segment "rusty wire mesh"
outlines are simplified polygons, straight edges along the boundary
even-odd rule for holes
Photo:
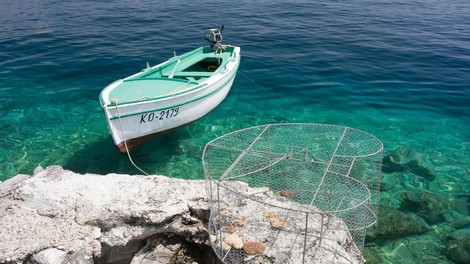
[[[206,145],[203,154],[203,163],[206,179],[206,187],[211,208],[211,216],[209,222],[212,248],[224,263],[363,263],[361,252],[363,248],[366,228],[376,223],[379,199],[383,145],[376,137],[359,130],[341,126],[314,124],[270,124],[236,131],[217,138]]]

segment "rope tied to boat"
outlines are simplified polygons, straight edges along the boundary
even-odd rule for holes
[[[223,51],[218,52],[217,50],[215,53],[215,54],[217,58],[217,66],[220,66],[220,59],[222,52]]]
[[[218,65],[217,64],[218,68],[221,64],[221,60],[220,62],[221,56],[223,52],[227,47],[227,45],[222,45],[220,49],[215,51],[215,56],[216,54]]]
[[[112,102],[115,106],[117,112],[121,130],[121,136],[123,140],[127,155],[132,165],[137,169],[144,174],[148,176],[149,174],[147,173],[134,163],[134,162],[130,154],[130,152],[127,145],[127,140],[125,139],[123,125],[121,119],[121,117],[118,105],[118,101],[117,99],[113,99]]]

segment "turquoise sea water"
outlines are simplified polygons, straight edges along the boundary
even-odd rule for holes
[[[224,43],[241,46],[243,55],[237,78],[228,97],[216,110],[197,122],[146,144],[132,153],[133,160],[146,172],[182,178],[203,179],[201,156],[204,144],[216,137],[238,129],[270,123],[300,122],[344,125],[372,133],[384,143],[386,154],[400,148],[415,152],[425,159],[436,178],[423,179],[409,171],[403,171],[400,175],[384,172],[383,178],[395,186],[382,192],[384,204],[400,209],[400,197],[408,193],[434,194],[448,201],[443,220],[430,224],[429,232],[370,242],[367,250],[378,254],[385,263],[422,263],[428,256],[440,263],[457,263],[446,254],[455,220],[468,219],[470,208],[470,4],[465,0],[444,1],[432,0],[284,1],[153,1],[147,0],[87,1],[27,0],[3,2],[0,12],[0,179],[5,180],[19,173],[32,174],[35,167],[57,164],[76,172],[141,174],[130,163],[126,155],[118,152],[111,139],[98,100],[99,91],[109,83],[145,68],[146,62],[157,64],[171,57],[174,51],[180,54],[207,43],[202,36],[204,29],[224,25]]]

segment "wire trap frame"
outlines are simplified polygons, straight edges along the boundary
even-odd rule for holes
[[[367,228],[376,223],[379,203],[383,145],[377,138],[365,132],[348,127],[331,125],[293,123],[295,124],[269,124],[235,131],[212,140],[205,146],[202,158],[211,213],[209,223],[211,245],[221,261],[225,263],[363,263],[362,252]]]

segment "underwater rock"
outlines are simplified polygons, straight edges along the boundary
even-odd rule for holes
[[[425,234],[400,238],[383,240],[378,243],[368,243],[364,249],[363,255],[366,260],[365,264],[400,263],[404,263],[409,264],[413,263],[432,264],[450,264],[449,260],[444,256],[442,252],[445,248],[445,246],[440,239],[436,239],[435,234],[436,230],[433,230]]]
[[[445,256],[456,263],[470,263],[470,235],[467,231],[463,234],[454,234],[449,237],[451,239],[447,242]]]
[[[398,185],[399,182],[398,182],[396,173],[384,173],[382,177],[380,188],[380,191],[386,191],[390,190],[394,188]]]
[[[427,192],[404,192],[397,196],[401,201],[400,210],[415,213],[419,216],[426,220],[428,223],[433,224],[446,221],[445,220],[444,214],[448,212],[450,208],[450,204],[448,199],[444,196]]]
[[[420,236],[419,240],[417,237],[409,237],[404,239],[404,242],[413,255],[414,263],[426,263],[430,264],[434,263],[436,264],[443,263],[440,259],[444,258],[441,253],[444,246],[441,240],[436,238],[435,234],[444,230],[439,230],[433,229],[432,231]]]
[[[416,150],[400,146],[391,151],[388,155],[384,156],[382,164],[382,171],[386,173],[401,172],[408,171],[429,181],[433,181],[435,179],[435,175],[433,172],[433,167],[427,158],[425,154],[421,153]]]
[[[371,241],[384,238],[387,239],[394,238],[403,237],[415,234],[419,234],[427,232],[430,228],[424,221],[424,220],[414,214],[406,213],[400,211],[395,209],[389,208],[383,208],[379,208],[379,213],[380,217],[378,222],[372,227],[367,230],[366,240]]]
[[[455,198],[450,199],[452,210],[461,215],[465,215],[469,216],[470,214],[470,194],[466,194],[466,196],[457,194]]]
[[[466,239],[464,238],[470,239],[470,229],[459,229],[449,234],[448,239],[453,240],[459,240]]]
[[[366,261],[367,264],[380,264],[384,263],[384,261],[380,255],[372,249],[367,247],[363,249],[363,256]]]
[[[460,229],[466,227],[470,227],[470,216],[462,216],[457,218],[452,222],[452,226],[456,229]]]
[[[449,262],[440,258],[431,256],[426,256],[426,257],[421,258],[419,263],[426,264],[448,264]]]

